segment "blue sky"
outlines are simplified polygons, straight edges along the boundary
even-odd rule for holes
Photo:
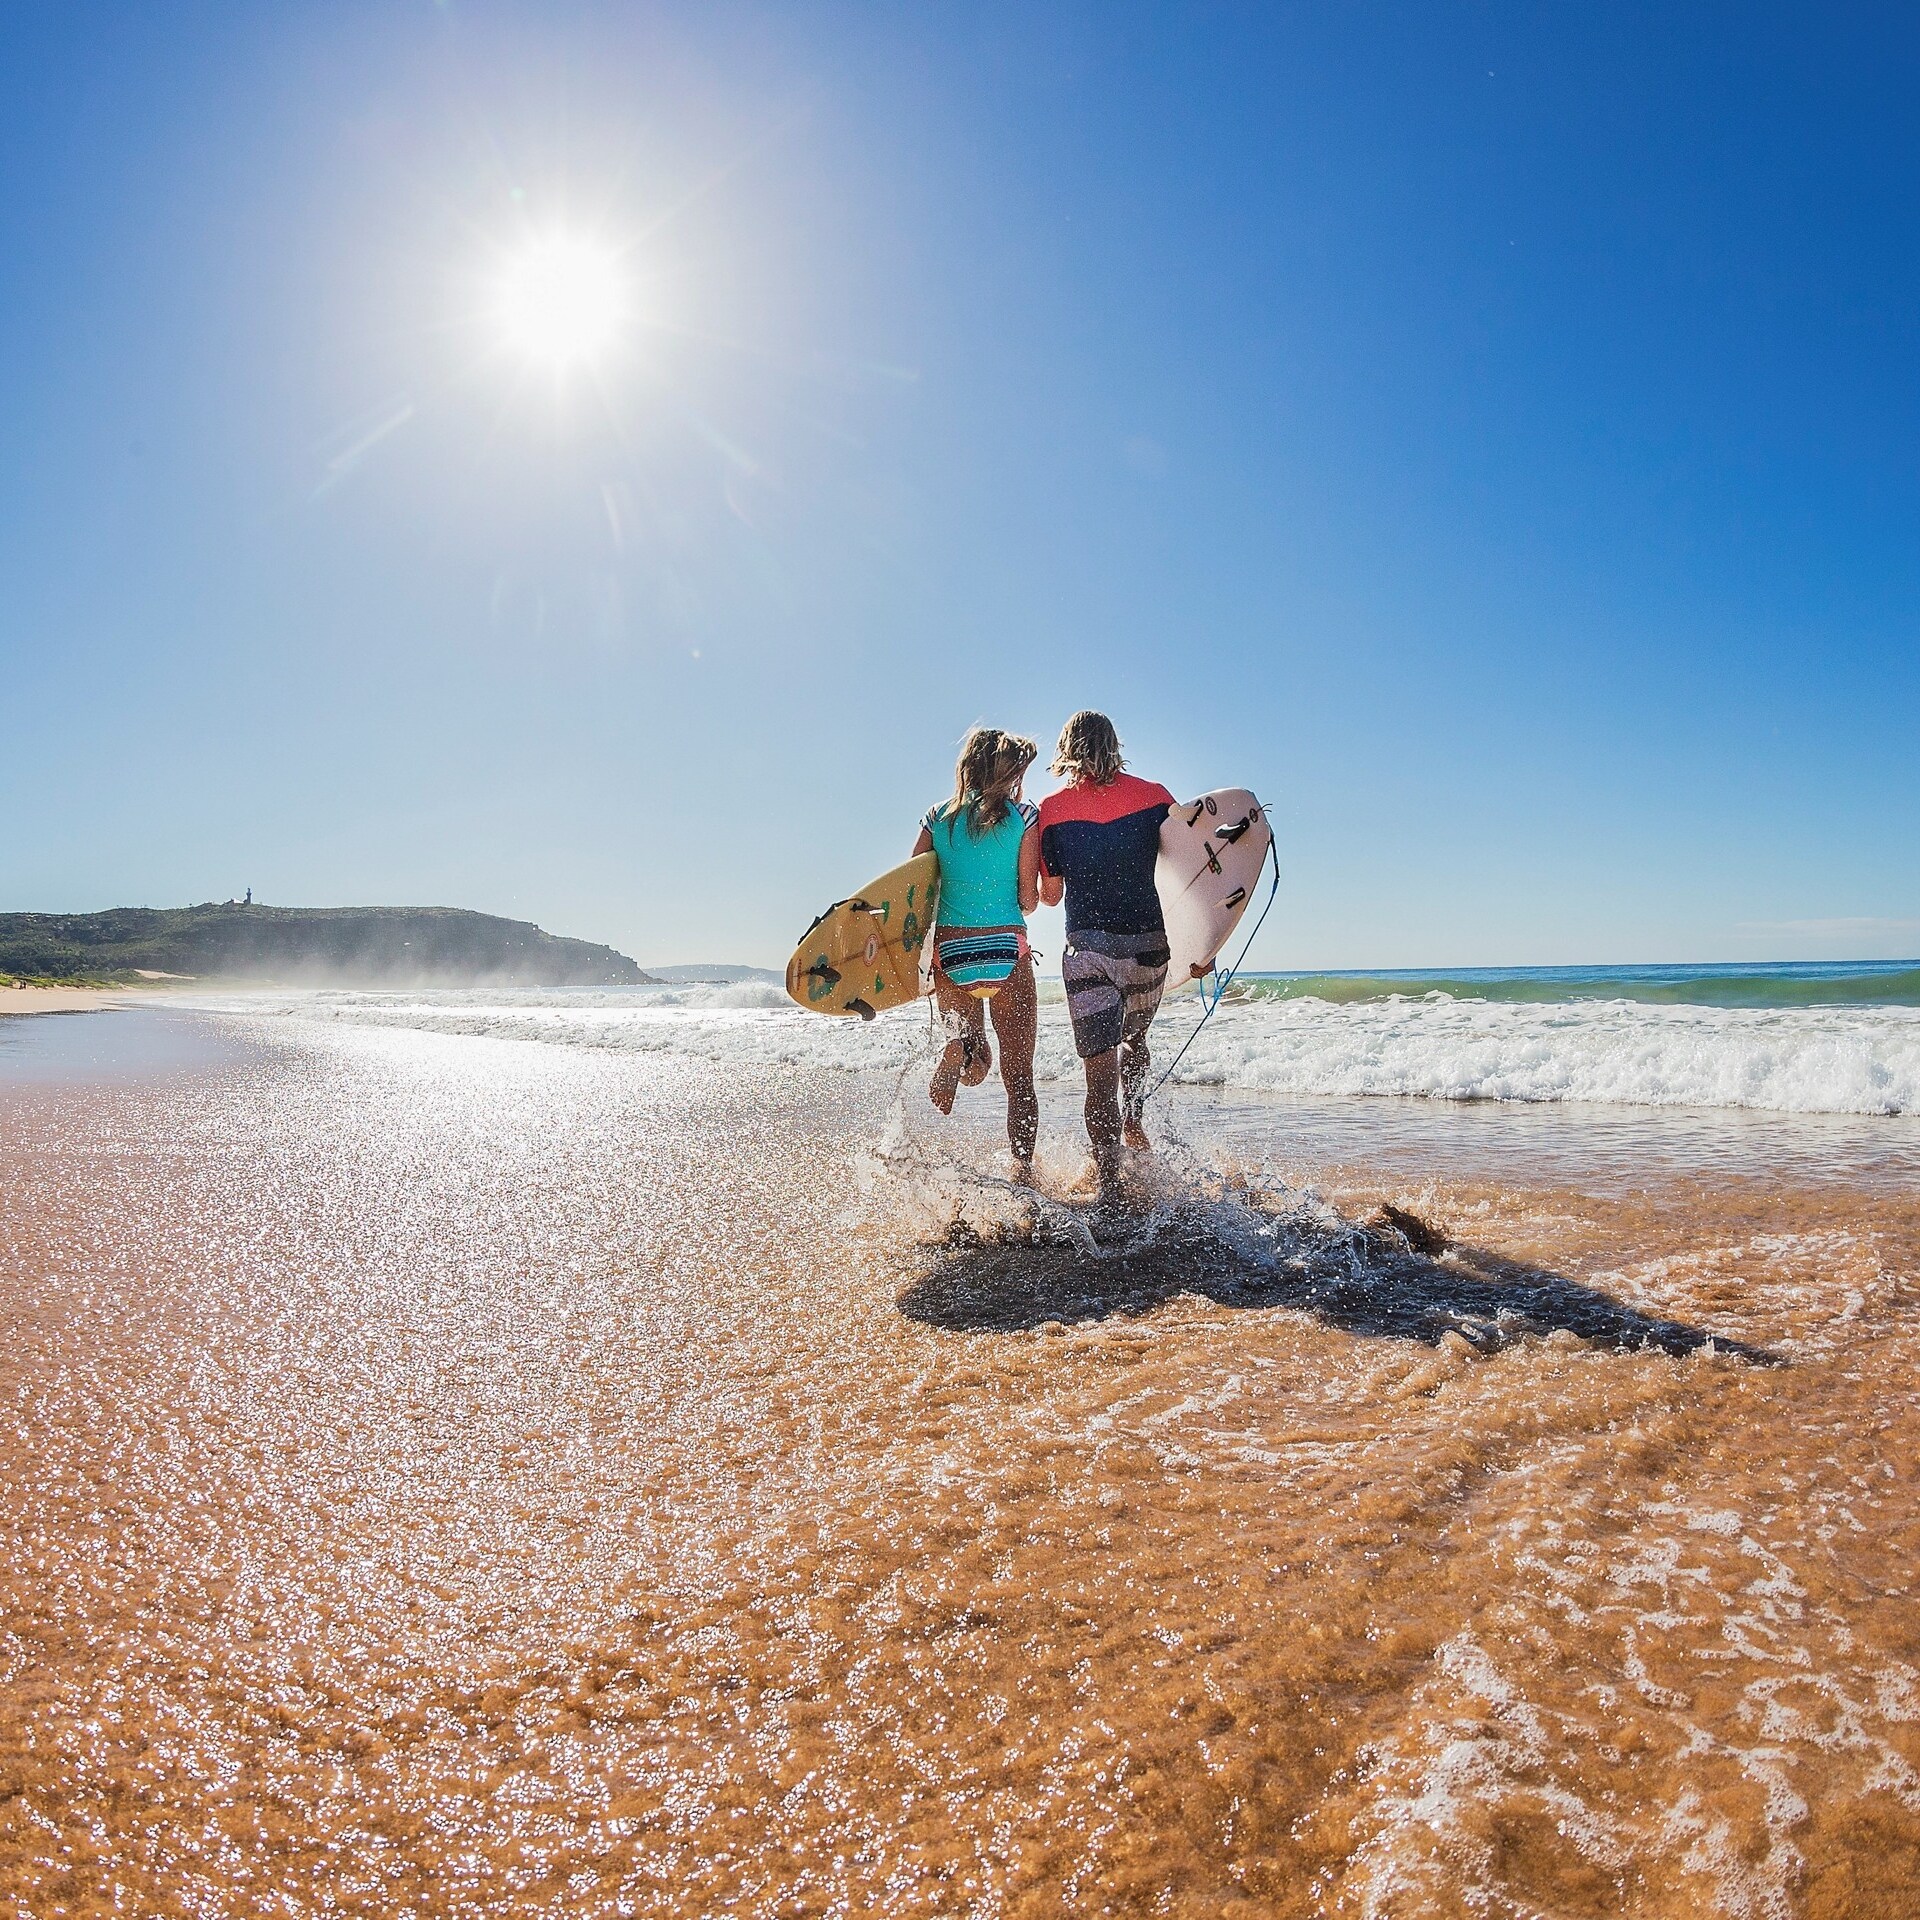
[[[1050,736],[1076,705],[1112,711],[1137,768],[1183,791],[1252,784],[1278,820],[1286,888],[1257,960],[1286,967],[1908,955],[1920,950],[1920,135],[1920,30],[1902,10],[1746,6],[509,6],[41,7],[12,21],[0,111],[0,588],[0,907],[74,910],[210,898],[471,905],[614,943],[643,960],[780,960],[816,910],[904,852],[975,719]],[[493,289],[526,245],[563,230],[617,256],[629,311],[607,350],[562,377],[502,345]]]

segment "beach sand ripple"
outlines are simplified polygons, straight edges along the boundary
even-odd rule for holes
[[[1420,1184],[1361,1167],[1322,1171],[1171,1148],[1138,1215],[1093,1217],[1072,1195],[1070,1109],[1050,1110],[1040,1201],[1007,1190],[980,1134],[902,1115],[892,1077],[385,1029],[265,1024],[203,1072],[0,1095],[0,1913],[27,1915],[969,1914],[1908,1916],[1920,1878],[1920,1505],[1915,1502],[1920,1206],[1909,1191],[1682,1177],[1595,1193],[1493,1167]],[[1374,1215],[1385,1200],[1435,1226],[1426,1252]]]

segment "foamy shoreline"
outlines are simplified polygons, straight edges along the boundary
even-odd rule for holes
[[[1920,1115],[1920,1008],[1854,1006],[1756,1009],[1593,1000],[1540,1005],[1432,996],[1343,1005],[1308,999],[1230,1001],[1199,1032],[1173,1072],[1176,1083],[1308,1096],[1396,1096],[1450,1101],[1737,1109],[1782,1114]],[[744,982],[738,986],[602,990],[252,993],[190,996],[182,1004],[289,1019],[529,1041],[619,1053],[669,1053],[721,1063],[896,1071],[910,1067],[932,1044],[926,1008],[904,1008],[869,1023],[821,1019],[792,1007],[777,987]],[[1043,1081],[1072,1079],[1078,1070],[1063,1007],[1042,1005],[1036,1071]],[[1153,1032],[1157,1058],[1170,1065],[1198,1023],[1199,1003],[1186,995],[1169,1000]]]

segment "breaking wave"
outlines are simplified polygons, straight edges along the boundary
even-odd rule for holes
[[[1589,1000],[1536,1003],[1431,996],[1338,1004],[1315,998],[1252,997],[1226,1003],[1195,1036],[1175,1072],[1175,1082],[1318,1096],[1401,1096],[1457,1101],[1564,1102],[1892,1115],[1920,1113],[1920,1009],[1892,1006],[1754,1008]],[[204,996],[206,1009],[706,1059],[851,1070],[898,1069],[931,1052],[937,1035],[924,1006],[895,1011],[868,1024],[805,1014],[765,982],[722,986],[561,991],[325,992]],[[1036,1068],[1042,1079],[1071,1078],[1077,1068],[1063,1006],[1043,1005]],[[1198,1001],[1184,994],[1170,1000],[1154,1030],[1157,1057],[1169,1062],[1199,1021]]]

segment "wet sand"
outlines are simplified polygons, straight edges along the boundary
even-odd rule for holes
[[[132,997],[127,990],[86,987],[50,987],[0,984],[0,1015],[63,1013],[98,1010],[129,1005]]]
[[[1526,1128],[1424,1154],[1405,1115],[1303,1139],[1273,1106],[1177,1105],[1200,1162],[1171,1153],[1157,1210],[1092,1247],[985,1179],[987,1124],[890,1123],[891,1080],[378,1030],[206,1023],[218,1046],[154,1043],[127,1074],[16,1073],[0,1090],[0,1912],[41,1915],[974,1914],[1908,1916],[1920,1884],[1920,1411],[1920,1198],[1868,1150],[1803,1179],[1729,1168],[1531,1150]],[[1389,1198],[1448,1236],[1437,1256],[1348,1228]]]

